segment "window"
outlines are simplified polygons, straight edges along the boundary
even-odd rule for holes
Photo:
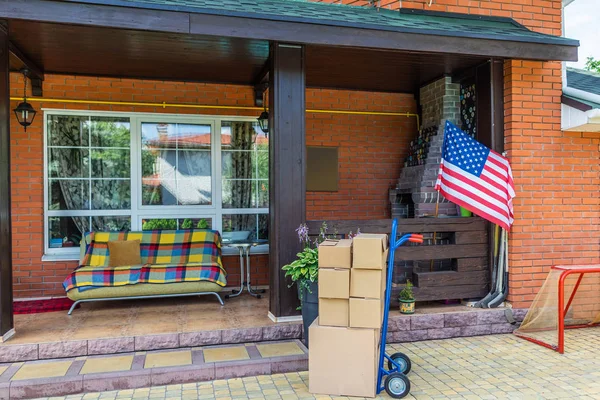
[[[268,239],[269,186],[268,181],[268,139],[253,118],[184,116],[126,113],[58,111],[45,111],[46,128],[45,179],[46,255],[74,259],[83,233],[93,230],[136,230],[210,228],[220,230],[225,241],[249,238]]]

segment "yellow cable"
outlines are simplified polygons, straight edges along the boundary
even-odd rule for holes
[[[210,109],[229,109],[255,111],[263,111],[262,107],[236,106],[212,105],[184,104],[168,103],[164,102],[160,103],[144,102],[111,101],[93,100],[57,99],[53,98],[31,97],[27,100],[34,102],[77,104],[111,105],[124,106],[133,106],[156,107],[168,108],[166,107],[181,108]],[[420,129],[420,120],[418,114],[410,113],[382,112],[368,111],[335,110],[307,109],[306,112],[311,113],[348,114],[349,115],[366,115],[389,116],[395,116],[416,117],[417,123],[417,129]],[[15,97],[11,97],[10,101],[21,101],[23,98]]]

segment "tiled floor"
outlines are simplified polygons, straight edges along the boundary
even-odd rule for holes
[[[600,327],[568,331],[566,353],[562,355],[511,335],[501,335],[418,342],[390,346],[390,351],[404,351],[412,357],[413,369],[409,376],[412,384],[411,394],[406,398],[423,399],[512,399],[600,399]],[[177,385],[159,386],[149,388],[69,396],[66,399],[235,399],[330,399],[329,396],[312,396],[308,391],[308,373],[302,372]]]
[[[188,297],[161,299],[84,303],[69,316],[66,311],[35,314],[15,315],[15,336],[0,346],[20,344],[134,336],[238,328],[258,327],[275,325],[268,317],[268,298],[257,299],[247,295],[225,300],[225,306],[221,306],[213,296]]]
[[[259,345],[253,344],[229,345],[148,352],[137,352],[133,354],[102,356],[88,356],[68,359],[22,362],[5,365],[0,367],[0,384],[9,382],[41,379],[71,377],[93,374],[116,373],[130,372],[173,367],[186,367],[194,365],[199,366],[213,363],[217,364],[232,361],[271,359],[278,357],[305,355],[305,350],[299,342],[295,341],[264,343]]]

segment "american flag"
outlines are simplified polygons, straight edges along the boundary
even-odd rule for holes
[[[435,188],[447,199],[468,210],[508,230],[514,221],[513,206],[512,200],[515,196],[514,186],[511,168],[508,159],[478,142],[448,121],[446,121],[441,164]]]

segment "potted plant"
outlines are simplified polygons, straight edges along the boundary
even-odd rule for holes
[[[408,279],[405,286],[399,293],[400,311],[403,314],[413,314],[415,311],[415,300],[413,290],[413,284]]]
[[[285,276],[291,278],[292,284],[296,284],[301,305],[305,342],[308,348],[308,328],[317,317],[318,313],[318,246],[326,237],[327,226],[324,222],[320,230],[320,235],[313,242],[309,237],[309,230],[306,224],[301,224],[296,230],[300,243],[302,244],[303,250],[297,254],[297,258],[291,263],[282,267],[285,272]]]

